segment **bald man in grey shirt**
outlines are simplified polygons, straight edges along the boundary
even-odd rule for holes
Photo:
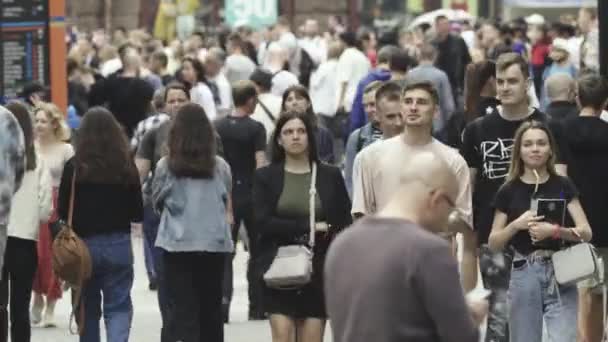
[[[325,266],[325,290],[328,313],[332,324],[334,342],[395,342],[399,341],[416,342],[478,342],[478,331],[477,327],[487,312],[487,303],[483,301],[466,305],[459,279],[457,265],[447,242],[435,234],[447,225],[448,216],[453,208],[458,189],[456,178],[439,156],[429,152],[416,156],[401,175],[401,186],[396,190],[393,199],[375,216],[364,218],[338,236],[329,249]]]

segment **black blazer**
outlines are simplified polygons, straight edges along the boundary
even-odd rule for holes
[[[256,171],[253,186],[254,224],[259,237],[259,249],[258,253],[262,270],[266,270],[270,265],[276,254],[279,247],[286,244],[285,241],[294,240],[302,236],[307,235],[310,229],[308,216],[298,219],[280,217],[276,212],[278,202],[283,190],[284,182],[284,163],[274,163]],[[329,226],[329,232],[326,237],[327,243],[315,245],[315,255],[322,254],[326,251],[329,242],[337,233],[351,224],[352,220],[350,213],[351,204],[341,172],[338,168],[318,162],[317,171],[316,187],[320,200],[325,219]]]

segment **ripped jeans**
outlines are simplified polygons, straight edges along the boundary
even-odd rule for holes
[[[484,287],[492,291],[489,301],[490,306],[488,315],[485,342],[509,342],[509,336],[508,317],[509,312],[507,302],[507,297],[512,260],[513,260],[513,252],[509,250],[498,252],[491,251],[487,245],[481,245],[480,250],[479,261],[481,274]]]
[[[577,335],[577,322],[578,294],[576,285],[563,286],[558,284],[555,278],[553,264],[550,257],[524,257],[516,256],[511,273],[508,298],[509,298],[510,316],[511,342],[542,342],[543,319],[546,325],[549,342],[575,342]]]

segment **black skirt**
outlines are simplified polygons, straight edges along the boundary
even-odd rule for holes
[[[290,289],[286,290],[270,288],[263,283],[263,302],[264,310],[268,315],[277,314],[284,315],[294,319],[314,318],[323,319],[327,318],[323,285],[323,267],[329,241],[322,238],[316,238],[313,259],[313,275],[310,283],[298,289]]]

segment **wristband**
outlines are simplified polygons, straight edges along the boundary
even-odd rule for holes
[[[552,237],[555,241],[556,240],[560,239],[560,226],[556,224],[554,226],[554,231]]]

